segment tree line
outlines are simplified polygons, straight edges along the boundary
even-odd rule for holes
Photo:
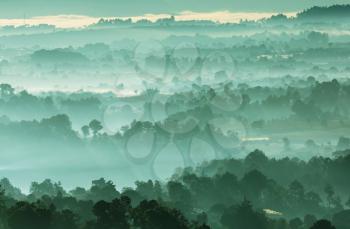
[[[204,228],[233,229],[237,228],[258,229],[313,229],[330,228],[347,229],[350,212],[350,196],[346,196],[349,192],[348,181],[344,180],[346,189],[344,193],[340,192],[329,183],[324,183],[322,189],[316,189],[309,185],[302,179],[309,173],[317,171],[317,164],[310,160],[310,166],[303,176],[290,182],[293,178],[291,164],[296,170],[306,166],[296,160],[286,158],[281,160],[269,159],[260,151],[254,151],[244,159],[240,160],[230,159],[212,161],[195,168],[186,168],[174,174],[168,182],[151,181],[137,181],[134,188],[128,187],[118,190],[113,182],[102,179],[94,180],[89,189],[78,187],[70,191],[65,191],[60,182],[56,183],[48,179],[41,182],[33,182],[30,189],[30,194],[24,195],[5,178],[0,181],[2,188],[0,209],[2,227],[8,229],[39,228],[73,228],[92,228],[97,229],[120,228]],[[350,156],[338,158],[326,158],[322,159],[336,164],[341,169],[349,168],[344,164],[350,162]],[[289,171],[289,175],[285,174],[281,167]],[[275,175],[268,171],[270,165]],[[319,182],[327,182],[321,178]],[[315,174],[320,177],[325,174]]]

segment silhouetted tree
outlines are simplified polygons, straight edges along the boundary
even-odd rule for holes
[[[85,138],[89,136],[90,134],[90,127],[86,125],[82,126],[81,129],[82,133]]]
[[[3,99],[8,99],[8,98],[13,96],[14,94],[14,88],[12,88],[12,86],[8,84],[0,84],[0,98]]]
[[[53,214],[52,221],[50,229],[77,229],[78,227],[78,223],[79,217],[70,210],[67,210],[67,209],[60,212],[56,212]]]
[[[254,211],[250,202],[246,200],[244,200],[240,205],[236,206],[229,207],[224,213],[221,218],[221,222],[224,227],[231,229],[267,229],[269,224],[268,220],[264,214],[260,212]]]
[[[44,181],[40,183],[36,182],[32,182],[30,189],[31,195],[32,193],[35,197],[39,198],[45,195],[54,196],[55,196],[59,193],[65,194],[66,193],[62,186],[60,182],[56,183],[51,183],[53,182],[49,179],[45,179]]]
[[[120,196],[120,193],[116,190],[115,186],[112,181],[107,181],[103,178],[100,178],[100,179],[92,181],[92,185],[89,191],[88,195],[88,199],[92,199],[91,200],[97,201],[101,200],[110,201]]]
[[[300,229],[302,227],[303,223],[303,221],[299,218],[293,218],[295,219],[291,219],[289,222],[290,228],[293,229]]]
[[[317,218],[313,215],[308,214],[304,216],[304,225],[306,228],[310,228],[317,220]]]
[[[174,207],[182,211],[182,212],[186,214],[191,212],[192,205],[193,201],[192,196],[189,190],[182,184],[178,182],[175,182],[171,181],[167,183],[167,187],[169,194],[170,199],[172,202]]]
[[[261,196],[262,191],[267,187],[268,180],[265,175],[264,175],[260,172],[257,170],[253,170],[245,174],[241,181],[240,181],[245,193],[246,194],[248,198],[252,199],[254,201],[258,201]]]
[[[25,228],[30,229],[46,229],[50,228],[51,224],[52,216],[52,212],[48,209],[38,207],[34,204],[32,204],[25,202],[18,202],[15,206],[11,207],[8,211],[8,224],[10,229],[21,229]]]
[[[6,213],[7,209],[5,203],[5,192],[0,185],[0,228],[6,228],[7,224],[7,215]]]
[[[128,217],[131,206],[130,205],[130,199],[124,196],[119,199],[115,199],[110,203],[104,201],[100,201],[95,204],[93,208],[93,211],[97,219],[95,227],[97,229],[109,229],[111,228],[126,229],[130,228],[129,221]]]
[[[331,223],[330,221],[326,220],[320,220],[316,222],[310,229],[336,229]]]
[[[89,126],[92,131],[94,136],[96,136],[99,131],[103,129],[103,127],[100,121],[96,120],[92,120],[89,124]]]
[[[189,227],[188,221],[184,217],[178,210],[172,209],[167,208],[160,205],[157,201],[152,200],[150,201],[142,201],[139,206],[132,210],[132,217],[134,222],[134,226],[138,227],[141,229],[165,229],[163,228],[172,229],[188,229]]]

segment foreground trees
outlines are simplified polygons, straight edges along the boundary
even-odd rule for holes
[[[227,228],[234,229],[268,229],[269,224],[267,217],[263,214],[265,213],[259,212],[254,210],[251,204],[248,200],[244,200],[240,205],[231,207],[226,210],[221,218],[221,221],[223,225]]]
[[[331,223],[330,221],[326,220],[320,220],[316,222],[310,229],[336,229]]]
[[[87,220],[82,220],[82,216],[68,209],[58,210],[54,204],[48,204],[44,199],[31,203],[24,201],[18,202],[8,209],[3,203],[0,207],[0,228],[3,229],[90,229],[127,229],[131,228],[150,229],[161,229],[165,228],[172,229],[209,229],[206,225],[188,221],[182,213],[178,210],[169,208],[155,200],[144,200],[137,207],[132,207],[130,197],[123,196],[109,202],[102,200],[95,203],[91,210],[94,215]],[[2,192],[0,197],[4,197]]]
[[[167,191],[160,191],[158,185],[153,186],[151,182],[140,182],[135,190],[130,188],[118,193],[111,182],[101,179],[93,182],[91,190],[84,190],[76,189],[75,193],[81,191],[83,199],[79,200],[65,192],[60,192],[51,196],[45,194],[39,198],[29,194],[27,201],[17,201],[4,195],[4,191],[0,193],[0,229],[7,229],[115,229],[130,229],[134,228],[145,229],[209,229],[208,223],[216,229],[349,229],[350,210],[341,211],[333,215],[332,222],[327,220],[319,220],[313,215],[305,215],[304,220],[297,217],[287,221],[282,214],[269,215],[268,211],[253,207],[252,203],[246,199],[236,204],[231,204],[229,200],[226,204],[218,202],[208,210],[194,208],[196,199],[191,195],[191,190],[178,182],[172,181],[166,186]],[[290,194],[297,195],[302,195],[302,187],[298,182],[294,182],[290,185],[294,191]],[[160,200],[147,199],[140,190],[146,191],[150,196],[156,189]],[[45,190],[54,187],[48,179],[42,183],[47,185],[37,186]],[[218,180],[233,181],[237,183],[236,178],[226,174]],[[187,182],[202,186],[199,181],[195,181],[195,177],[187,177]],[[111,200],[97,200],[100,196],[110,198],[114,195],[119,196]],[[104,187],[110,187],[113,189],[103,191]],[[43,193],[40,189],[35,193]],[[226,186],[220,183],[220,187]],[[90,197],[96,199],[91,201]],[[95,195],[90,195],[95,191]],[[45,192],[51,194],[55,192]],[[133,200],[135,197],[138,201]],[[218,220],[214,219],[218,216]]]
[[[102,178],[93,181],[89,189],[78,187],[71,191],[66,191],[59,182],[54,182],[49,179],[39,182],[32,182],[29,196],[22,194],[18,188],[13,187],[8,179],[3,179],[0,183],[6,190],[0,193],[0,229],[126,229],[132,228],[147,229],[160,229],[164,228],[175,229],[206,229],[210,226],[215,229],[319,229],[349,229],[350,210],[347,210],[348,194],[347,182],[342,187],[324,182],[321,176],[324,172],[321,168],[329,169],[329,176],[339,175],[338,180],[346,179],[342,175],[348,168],[350,156],[335,158],[314,158],[309,163],[286,159],[277,160],[268,158],[260,151],[255,151],[242,160],[228,159],[212,161],[195,169],[188,168],[177,172],[170,181],[164,183],[157,181],[142,181],[136,182],[135,188],[126,188],[118,190],[113,182]],[[305,181],[314,181],[300,176],[311,172],[316,173],[311,177],[320,177],[312,190]],[[292,174],[284,174],[283,168],[298,172],[301,179],[291,178]],[[318,220],[326,216],[329,221]]]

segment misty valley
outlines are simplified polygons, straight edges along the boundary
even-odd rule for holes
[[[0,229],[249,229],[350,229],[350,5],[333,5],[326,7],[312,7],[298,11],[293,17],[278,13],[258,20],[243,19],[235,23],[201,19],[179,20],[174,16],[151,19],[103,18],[86,26],[73,28],[62,28],[49,24],[0,25]]]

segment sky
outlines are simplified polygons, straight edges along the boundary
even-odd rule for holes
[[[203,12],[225,11],[236,12],[294,12],[317,5],[350,4],[350,0],[0,0],[0,18],[23,18],[23,14],[29,17],[55,15],[84,15],[94,17],[136,16],[147,14],[176,14],[184,11]]]
[[[63,28],[82,27],[97,22],[101,17],[106,18],[117,17],[122,18],[126,18],[130,17],[136,20],[143,18],[154,20],[174,15],[177,20],[187,20],[200,19],[217,21],[222,22],[237,22],[241,19],[255,20],[270,16],[277,13],[286,13],[290,16],[294,15],[299,11],[315,6],[327,6],[335,4],[350,4],[350,0],[0,0],[0,26],[9,25],[22,25],[26,23],[31,25],[47,23]]]

